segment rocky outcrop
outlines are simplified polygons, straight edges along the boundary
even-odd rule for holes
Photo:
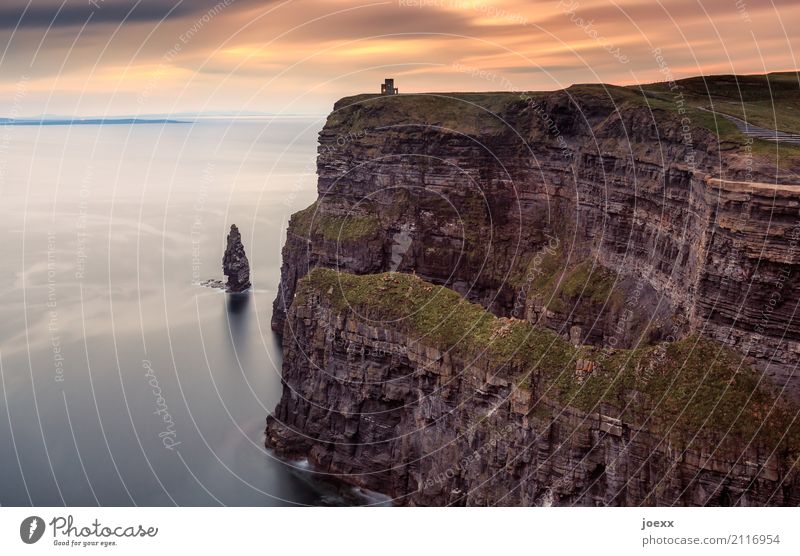
[[[742,357],[714,342],[698,337],[645,350],[609,352],[592,348],[576,348],[552,333],[515,319],[495,318],[451,292],[402,273],[356,277],[318,268],[300,282],[300,291],[289,312],[284,339],[283,396],[267,427],[267,444],[282,456],[308,458],[315,467],[357,485],[385,493],[405,505],[800,505],[800,479],[797,464],[800,428],[793,419],[798,408],[759,381],[760,375],[742,366]]]
[[[251,287],[250,278],[250,269],[249,264],[241,239],[241,235],[236,225],[233,224],[227,237],[227,244],[223,259],[223,272],[228,278],[226,286],[228,292],[233,293],[243,292]]]
[[[800,320],[793,316],[800,297],[800,204],[792,175],[741,142],[723,141],[704,125],[710,114],[642,97],[626,88],[581,86],[551,93],[378,96],[363,95],[339,100],[320,135],[318,202],[292,218],[283,255],[281,283],[273,314],[273,328],[280,332],[297,282],[311,267],[327,267],[362,274],[394,270],[414,273],[433,283],[446,285],[500,316],[516,316],[548,327],[574,342],[610,347],[627,347],[677,339],[698,331],[744,352],[778,384],[800,393],[800,375],[794,371],[800,352]]]

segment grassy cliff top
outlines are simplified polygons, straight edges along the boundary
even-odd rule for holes
[[[328,119],[327,127],[344,126],[357,129],[364,129],[396,124],[411,124],[438,125],[467,133],[483,134],[501,131],[509,125],[515,125],[515,119],[519,111],[527,105],[542,106],[545,115],[548,103],[556,102],[563,108],[565,99],[574,104],[572,108],[584,111],[597,107],[607,112],[631,106],[647,106],[656,111],[657,118],[659,109],[674,110],[672,103],[647,98],[641,91],[619,86],[600,84],[574,85],[566,89],[553,91],[535,91],[455,92],[407,93],[389,96],[377,94],[363,94],[346,97],[338,101]]]
[[[796,71],[763,75],[725,75],[688,78],[671,83],[656,83],[626,87],[603,84],[577,84],[557,91],[409,93],[391,96],[365,94],[346,97],[337,102],[327,124],[331,128],[367,129],[390,125],[413,125],[438,126],[473,135],[500,133],[509,126],[516,127],[516,116],[520,106],[534,102],[546,104],[560,98],[566,98],[584,113],[595,107],[623,112],[630,107],[648,108],[655,122],[675,117],[682,119],[687,115],[690,126],[714,132],[722,141],[741,145],[747,141],[733,123],[720,114],[731,115],[761,127],[800,134],[800,83]],[[790,167],[800,159],[800,146],[783,143],[777,147],[774,143],[756,139],[752,147],[753,152],[763,157],[778,158],[781,167]]]
[[[784,72],[764,75],[718,75],[690,78],[676,81],[677,89],[671,89],[667,83],[658,83],[643,85],[641,89],[652,96],[667,95],[680,91],[691,106],[700,107],[736,117],[757,126],[794,133],[800,133],[800,75],[796,72]]]
[[[621,86],[606,84],[576,84],[564,89],[551,91],[520,91],[416,93],[385,96],[378,94],[364,94],[345,97],[336,103],[334,111],[371,103],[390,105],[411,114],[435,113],[443,109],[446,114],[448,104],[459,105],[462,109],[471,105],[487,111],[499,114],[513,103],[528,99],[541,100],[553,95],[564,93],[579,100],[581,96],[592,96],[610,101],[618,105],[645,103],[655,109],[675,110],[676,94],[682,94],[689,107],[712,109],[717,112],[734,116],[758,126],[800,134],[800,72],[779,72],[759,75],[721,75],[701,76],[677,80],[673,83],[660,82],[633,86]],[[707,124],[706,118],[701,118],[699,125]],[[713,124],[708,127],[716,131],[718,124]],[[728,132],[728,126],[723,123],[723,132]]]
[[[662,83],[647,84],[637,88],[653,101],[664,100],[674,102],[678,93],[693,112],[692,118],[697,120],[697,124],[716,131],[722,140],[740,141],[742,136],[732,123],[707,111],[711,111],[732,116],[756,126],[771,130],[776,129],[784,132],[800,134],[800,74],[796,72],[782,72],[763,75],[719,75],[695,77],[676,81],[673,85]],[[800,146],[783,143],[777,144],[757,139],[753,143],[753,153],[764,156],[778,156],[782,166],[800,159]]]
[[[493,92],[484,93],[427,93],[386,96],[378,94],[365,94],[347,97],[340,100],[335,104],[333,112],[329,115],[326,127],[345,127],[349,129],[373,129],[389,125],[412,126],[416,124],[441,127],[475,135],[502,131],[506,126],[504,119],[512,105],[523,101],[521,96],[529,93]],[[531,98],[544,98],[548,93],[530,93]]]
[[[447,288],[430,284],[413,275],[390,273],[359,276],[317,267],[300,281],[295,304],[307,303],[311,294],[320,295],[335,311],[350,311],[376,325],[407,332],[413,340],[449,352],[467,361],[480,358],[522,386],[532,388],[536,397],[546,397],[587,412],[598,411],[601,405],[615,407],[622,419],[663,433],[671,439],[684,441],[696,432],[716,435],[720,440],[740,447],[752,440],[771,448],[800,451],[800,423],[792,422],[799,409],[777,395],[737,354],[710,339],[694,336],[672,343],[633,350],[604,350],[588,347],[575,347],[551,331],[517,319],[498,318]],[[578,359],[593,361],[598,368],[579,381],[575,372]]]

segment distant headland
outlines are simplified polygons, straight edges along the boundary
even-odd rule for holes
[[[79,125],[121,125],[144,124],[167,124],[192,123],[186,120],[164,119],[119,118],[34,118],[26,119],[0,118],[0,125],[33,126],[56,126]]]

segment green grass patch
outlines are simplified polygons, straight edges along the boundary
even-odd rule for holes
[[[616,350],[602,362],[601,370],[589,375],[583,383],[577,383],[569,377],[563,376],[558,379],[559,397],[563,402],[585,411],[597,410],[598,404],[609,404],[623,411],[621,417],[629,422],[649,422],[651,428],[678,442],[687,440],[686,435],[699,431],[721,435],[719,441],[740,448],[752,438],[773,447],[781,443],[793,450],[800,450],[800,423],[790,424],[798,408],[779,398],[767,382],[759,381],[760,375],[743,362],[742,356],[712,340],[701,336],[691,336],[680,341],[634,350]]]
[[[800,165],[800,145],[784,143],[777,143],[770,141],[755,139],[752,144],[752,153],[758,157],[766,159],[775,160],[778,168],[791,168],[792,166]]]
[[[356,215],[333,215],[329,214],[320,209],[317,201],[310,206],[292,215],[289,224],[289,232],[304,237],[309,238],[315,235],[321,235],[324,239],[332,241],[354,241],[374,237],[381,228],[379,219],[376,217]]]
[[[556,295],[574,299],[588,300],[596,304],[602,304],[608,302],[612,307],[619,308],[624,302],[624,294],[615,286],[618,276],[613,272],[599,265],[595,264],[591,260],[587,260],[572,268],[564,277],[557,291]]]
[[[388,321],[410,333],[419,341],[466,356],[483,353],[495,363],[512,362],[538,366],[538,358],[548,362],[547,368],[567,365],[577,351],[571,345],[550,330],[532,327],[522,320],[497,318],[479,305],[467,301],[451,289],[430,284],[413,275],[401,273],[389,273],[359,276],[316,267],[299,283],[298,296],[304,300],[310,292],[321,293],[338,310],[354,308],[361,314],[377,315],[384,322]]]
[[[525,288],[526,297],[535,296],[546,303],[549,310],[557,312],[563,312],[580,299],[582,303],[602,304],[608,302],[610,307],[615,309],[624,305],[624,293],[617,286],[617,274],[591,260],[584,261],[576,265],[567,266],[566,256],[560,248],[559,249],[545,250],[540,257],[534,258],[531,264],[521,276],[521,283],[517,286]]]

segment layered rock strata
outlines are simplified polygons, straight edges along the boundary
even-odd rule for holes
[[[796,159],[781,160],[778,165],[743,142],[722,141],[706,126],[711,115],[644,98],[627,89],[582,86],[552,93],[522,94],[507,93],[381,97],[366,95],[339,100],[320,135],[317,203],[292,217],[283,256],[280,290],[274,305],[273,328],[280,332],[298,280],[311,268],[319,266],[360,274],[390,271],[412,272],[435,284],[444,284],[500,316],[514,316],[549,327],[574,342],[620,348],[677,339],[695,331],[715,338],[750,356],[776,382],[800,393],[800,374],[794,371],[800,354],[800,320],[794,315],[800,296],[800,190],[789,176],[796,175]]]
[[[673,344],[632,351],[575,347],[553,333],[516,319],[496,318],[450,291],[399,273],[356,277],[318,268],[303,280],[286,322],[293,334],[284,336],[283,396],[267,427],[267,444],[283,456],[308,458],[317,469],[357,485],[389,494],[400,505],[800,505],[800,479],[797,465],[800,425],[794,420],[798,408],[760,381],[759,375],[742,364],[742,357],[713,341],[695,335]]]

